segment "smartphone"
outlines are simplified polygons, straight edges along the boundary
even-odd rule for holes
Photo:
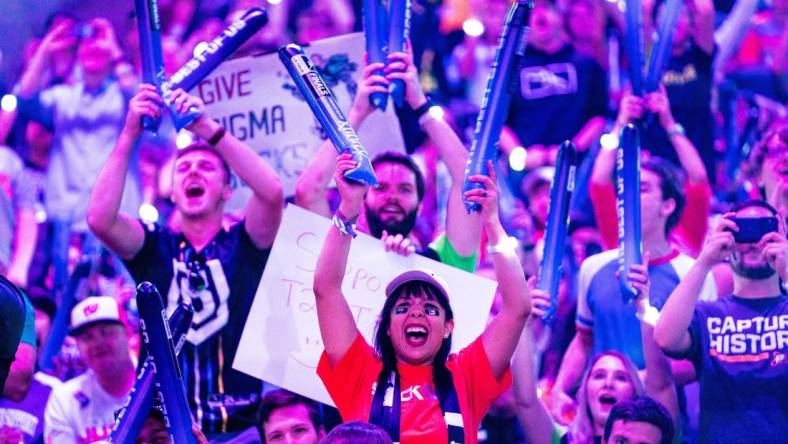
[[[75,27],[75,31],[74,29],[75,36],[81,39],[89,38],[94,37],[95,31],[92,25],[85,23],[86,24],[81,24]]]
[[[777,218],[772,215],[767,217],[737,218],[735,217],[730,219],[740,228],[738,232],[733,232],[736,243],[758,243],[764,235],[771,232],[776,232],[778,229]]]

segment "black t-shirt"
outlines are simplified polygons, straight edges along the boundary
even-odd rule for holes
[[[668,60],[662,79],[667,91],[671,106],[671,111],[676,121],[685,128],[686,134],[698,150],[703,160],[711,181],[715,178],[713,127],[714,123],[710,108],[713,79],[712,65],[715,51],[709,54],[693,43],[681,55],[673,56]],[[645,129],[641,141],[644,148],[659,156],[672,161],[678,165],[678,158],[665,130],[659,123],[658,119],[652,118]]]
[[[507,124],[516,134],[525,147],[535,144],[550,145],[559,144],[565,140],[572,139],[591,117],[607,115],[607,90],[606,77],[602,67],[591,58],[577,53],[571,45],[567,45],[555,53],[549,54],[531,47],[526,48],[519,75],[518,91],[513,95],[508,117]]]
[[[241,335],[270,251],[256,248],[241,222],[229,229],[220,231],[202,252],[195,252],[183,235],[153,224],[143,224],[145,235],[144,245],[134,259],[124,262],[137,283],[150,280],[159,290],[170,314],[180,301],[191,302],[195,311],[193,321],[179,358],[185,381],[190,409],[206,433],[239,430],[255,425],[255,415],[262,388],[261,381],[233,369],[232,365]]]

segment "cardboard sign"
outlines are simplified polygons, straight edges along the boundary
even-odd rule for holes
[[[200,96],[206,105],[207,113],[236,137],[251,147],[267,160],[281,178],[285,195],[294,195],[296,181],[303,170],[314,156],[326,136],[275,52],[267,54],[242,58],[224,62],[190,92]],[[305,48],[333,93],[342,111],[347,115],[362,77],[364,48],[363,33],[355,33],[314,42]],[[391,105],[385,112],[373,112],[358,132],[362,143],[372,157],[379,152],[389,150],[404,152],[404,142],[394,109]]]
[[[291,204],[286,210],[240,341],[233,368],[286,389],[327,404],[333,404],[316,372],[316,367],[323,350],[312,287],[316,262],[326,234],[331,224],[330,220]],[[371,344],[378,316],[384,304],[386,284],[399,273],[409,268],[426,268],[432,270],[447,282],[449,295],[455,319],[453,338],[453,352],[469,344],[481,334],[486,325],[496,286],[495,282],[417,255],[404,257],[392,252],[385,252],[381,241],[365,234],[360,234],[352,243],[343,290],[362,336]]]

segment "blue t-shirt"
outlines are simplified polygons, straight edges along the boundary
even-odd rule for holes
[[[678,357],[692,360],[698,374],[701,387],[699,437],[699,443],[769,443],[786,442],[788,436],[788,347],[788,296],[781,296],[757,299],[747,299],[731,296],[712,302],[702,302],[697,305],[689,330],[693,343],[685,353],[673,354]]]
[[[180,301],[191,302],[195,311],[191,327],[179,358],[185,381],[190,408],[205,433],[241,430],[256,424],[255,416],[262,389],[262,382],[232,368],[239,341],[270,251],[257,249],[241,222],[229,229],[220,231],[202,252],[196,252],[181,234],[153,224],[143,224],[145,235],[144,245],[135,258],[124,263],[137,282],[149,281],[156,285],[170,314]]]
[[[645,368],[640,330],[640,324],[635,315],[634,303],[624,303],[618,280],[615,274],[618,270],[618,250],[610,250],[590,257],[582,264],[579,274],[576,325],[578,329],[593,332],[593,355],[609,350],[615,350],[627,355],[639,369]],[[650,304],[660,310],[674,289],[693,264],[693,260],[684,254],[675,251],[667,256],[650,260],[649,275],[651,281]],[[716,289],[712,277],[708,276],[703,288],[701,300],[716,300]]]

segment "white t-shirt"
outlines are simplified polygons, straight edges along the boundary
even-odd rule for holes
[[[49,398],[45,411],[44,435],[46,444],[86,444],[108,439],[115,421],[114,413],[123,407],[128,396],[114,397],[108,394],[99,384],[97,378],[91,370],[70,380],[58,387],[54,388]]]

